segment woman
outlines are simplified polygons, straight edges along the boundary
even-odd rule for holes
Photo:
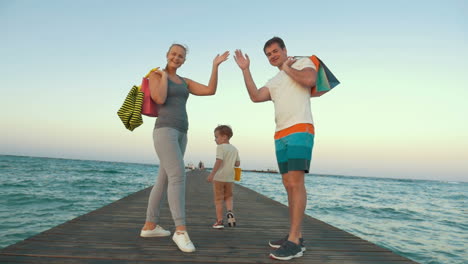
[[[164,70],[152,72],[149,77],[149,83],[152,100],[159,104],[159,115],[156,121],[153,133],[154,146],[160,161],[158,178],[149,196],[146,221],[139,236],[146,237],[158,237],[169,236],[170,232],[158,225],[160,216],[160,209],[163,198],[167,193],[169,206],[176,229],[172,238],[182,252],[194,252],[195,248],[188,235],[185,223],[185,171],[183,157],[187,142],[188,119],[186,109],[186,102],[190,93],[198,96],[214,95],[217,89],[218,67],[221,63],[227,60],[229,55],[228,51],[216,56],[213,61],[212,71],[208,86],[199,83],[187,78],[177,75],[177,70],[185,63],[187,50],[185,46],[178,44],[172,44],[167,53],[167,64]]]

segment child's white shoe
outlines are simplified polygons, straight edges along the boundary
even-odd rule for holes
[[[228,226],[231,227],[235,227],[236,225],[236,220],[233,213],[230,210],[226,215],[226,216],[228,220]]]
[[[186,231],[175,231],[172,239],[174,241],[181,251],[186,252],[194,252],[195,250],[194,244],[191,241]]]

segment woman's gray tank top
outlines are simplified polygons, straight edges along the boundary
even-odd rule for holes
[[[180,131],[180,132],[187,133],[188,127],[188,118],[186,110],[186,103],[189,96],[189,92],[187,84],[183,78],[179,76],[183,83],[179,84],[172,81],[168,78],[168,86],[167,97],[165,103],[159,106],[159,114],[155,124],[155,128],[169,127],[174,128]]]

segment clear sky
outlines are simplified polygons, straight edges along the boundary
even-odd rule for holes
[[[274,114],[272,102],[254,104],[249,100],[241,73],[232,57],[234,50],[240,48],[251,57],[251,73],[259,88],[278,71],[268,63],[262,51],[265,41],[278,35],[285,40],[289,55],[319,55],[342,83],[324,96],[311,99],[316,131],[316,137],[311,173],[380,177],[451,180],[468,181],[468,55],[468,4],[465,0],[431,1],[301,1],[102,1],[0,0],[0,65],[1,109],[0,154],[26,155],[129,162],[158,163],[151,139],[155,118],[144,117],[144,124],[132,132],[125,129],[116,113],[132,85],[141,83],[141,78],[150,68],[165,65],[165,53],[174,41],[188,45],[189,51],[186,62],[179,71],[180,75],[207,84],[214,56],[227,50],[231,52],[230,59],[220,66],[218,90],[215,96],[205,97],[190,96],[187,107],[189,115],[189,141],[185,157],[185,163],[203,161],[210,167],[215,159],[214,126],[227,123],[233,127],[234,135],[231,141],[240,151],[243,169],[276,169],[273,140]]]

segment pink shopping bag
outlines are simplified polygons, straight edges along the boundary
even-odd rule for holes
[[[141,90],[144,94],[142,108],[141,114],[152,117],[157,117],[158,115],[159,106],[152,100],[149,85],[149,79],[145,77],[142,80],[141,86]]]

